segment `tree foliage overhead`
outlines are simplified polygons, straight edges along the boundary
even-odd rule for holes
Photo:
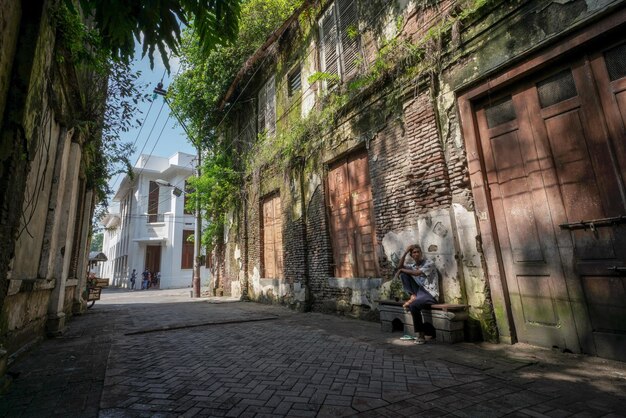
[[[242,65],[291,14],[302,4],[302,0],[246,0],[242,2],[239,33],[235,41],[227,45],[219,45],[205,57],[200,36],[191,29],[185,30],[180,54],[183,71],[175,80],[168,93],[173,107],[188,127],[196,146],[201,146],[205,151],[201,178],[189,180],[195,190],[192,200],[199,199],[204,216],[209,222],[209,226],[204,230],[203,243],[208,246],[214,245],[222,230],[226,215],[236,202],[241,201],[240,186],[241,174],[232,144],[219,142],[219,132],[227,127],[220,125],[225,111],[218,111],[218,105]]]
[[[148,55],[152,66],[154,65],[154,51],[158,49],[168,70],[168,49],[174,53],[179,51],[181,40],[181,25],[192,27],[201,42],[201,52],[205,57],[217,44],[224,44],[234,39],[237,34],[241,0],[79,0],[83,14],[91,18],[101,38],[102,47],[111,52],[113,58],[127,62],[134,56],[135,40],[142,44],[142,55]],[[70,6],[73,0],[65,0]]]
[[[209,54],[205,55],[201,38],[197,32],[188,28],[183,34],[183,39],[180,55],[184,71],[175,80],[170,89],[172,105],[190,129],[193,137],[205,140],[214,134],[214,128],[221,122],[222,113],[216,108],[235,76],[246,60],[251,55],[260,47],[271,33],[275,30],[302,4],[302,0],[246,0],[242,2],[238,37],[230,44],[216,46]]]

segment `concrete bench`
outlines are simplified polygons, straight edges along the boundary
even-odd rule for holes
[[[468,318],[468,305],[452,304],[436,304],[430,306],[430,309],[422,309],[422,317],[425,324],[431,324],[435,330],[435,336],[438,341],[448,343],[462,342],[465,338],[464,333],[465,322]],[[393,300],[381,300],[379,303],[379,310],[382,330],[386,332],[400,331],[406,334],[415,336],[413,324],[413,319],[411,313],[403,308],[403,302],[397,302]]]

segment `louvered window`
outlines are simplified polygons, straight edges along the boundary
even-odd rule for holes
[[[272,76],[259,91],[258,98],[258,133],[264,133],[268,136],[273,136],[275,132],[276,122],[276,114],[275,110],[276,106],[275,87],[275,76]]]
[[[301,70],[299,66],[291,71],[288,76],[288,94],[290,98],[300,91],[301,87]]]
[[[356,74],[359,58],[359,38],[357,4],[357,0],[336,0],[324,13],[319,21],[320,33],[320,49],[321,71],[330,75],[336,75],[340,81],[344,81]]]

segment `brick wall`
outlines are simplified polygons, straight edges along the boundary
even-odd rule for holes
[[[425,213],[433,209],[449,207],[451,203],[450,183],[446,166],[445,157],[438,133],[432,104],[427,93],[423,93],[405,103],[403,112],[402,127],[395,123],[388,124],[384,130],[380,132],[372,142],[368,153],[376,223],[376,234],[379,244],[387,232],[416,227],[419,214]],[[390,275],[389,266],[386,259],[380,259],[381,272],[383,277]]]
[[[324,184],[320,184],[317,188],[309,200],[306,212],[308,228],[309,281],[313,300],[312,303],[313,310],[323,310],[323,305],[324,301],[342,296],[340,292],[336,289],[332,289],[328,288],[328,278],[333,276],[333,264],[332,249],[328,229],[324,196],[325,190]]]

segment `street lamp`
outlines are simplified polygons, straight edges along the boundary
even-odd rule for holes
[[[180,197],[183,193],[181,189],[174,185],[162,179],[156,179],[155,182],[156,183],[161,186],[166,187],[171,187],[173,188],[172,192],[176,197]]]
[[[200,283],[201,247],[201,215],[199,199],[196,199],[195,210],[194,252],[194,264],[192,285],[193,291],[193,297],[198,298],[200,297]],[[158,95],[163,96],[170,109],[181,126],[196,149],[197,153],[196,176],[199,178],[201,174],[201,152],[199,143],[194,141],[183,121],[172,107],[167,97],[167,91],[163,87],[163,83],[159,82],[153,92],[153,99]],[[171,185],[163,180],[166,185]],[[174,194],[176,194],[176,189],[175,187]]]

